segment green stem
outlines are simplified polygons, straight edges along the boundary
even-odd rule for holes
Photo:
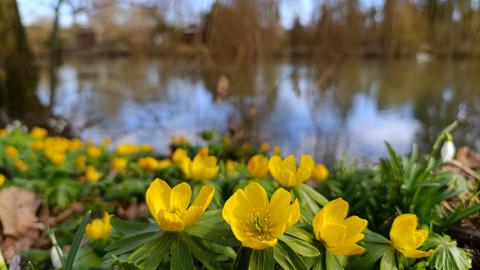
[[[1,249],[0,250],[0,270],[8,270],[6,263],[3,257],[3,255]]]

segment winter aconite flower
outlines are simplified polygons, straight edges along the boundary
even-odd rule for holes
[[[255,178],[261,178],[268,174],[268,158],[262,155],[256,155],[252,157],[251,157],[247,165],[247,169],[250,175],[251,176]]]
[[[101,156],[102,154],[102,150],[100,148],[93,146],[91,146],[87,148],[87,155],[92,158],[97,158]]]
[[[98,181],[101,177],[103,175],[94,168],[96,167],[91,166],[87,166],[86,170],[85,171],[85,177],[86,181],[90,183],[94,183]]]
[[[433,254],[433,250],[426,251],[418,250],[418,249],[426,240],[428,235],[428,231],[421,229],[417,230],[418,222],[416,214],[402,214],[397,216],[393,222],[390,232],[390,236],[391,242],[394,248],[401,252],[405,257],[412,258],[416,258],[427,257]]]
[[[108,237],[112,229],[112,226],[110,222],[110,215],[106,212],[104,212],[103,219],[95,219],[93,220],[86,226],[85,231],[86,234],[89,239],[94,241],[97,240],[106,240]]]
[[[260,146],[260,151],[265,152],[266,152],[270,149],[270,145],[267,143],[262,143]]]
[[[158,178],[152,182],[146,192],[146,202],[151,214],[163,230],[168,231],[173,231],[178,232],[182,231],[187,227],[195,223],[209,206],[213,198],[215,190],[213,185],[207,185],[203,186],[197,196],[190,205],[192,195],[192,191],[189,185],[184,182],[179,184],[172,188],[164,181]]]
[[[1,188],[4,184],[6,180],[6,177],[2,174],[0,174],[0,186]]]
[[[32,137],[37,138],[43,138],[47,136],[48,132],[46,129],[38,127],[34,127],[30,132],[32,136]]]
[[[26,163],[22,160],[18,159],[16,160],[15,161],[15,167],[21,172],[22,172],[26,171],[28,167]]]
[[[234,172],[236,169],[236,162],[229,159],[229,160],[226,161],[226,165],[225,165],[227,172]]]
[[[273,150],[273,154],[279,156],[281,155],[282,150],[281,148],[277,146],[278,147],[274,147]]]
[[[117,154],[121,156],[130,156],[138,154],[140,150],[136,145],[130,144],[124,144],[117,146],[116,151]]]
[[[18,157],[18,150],[13,146],[7,146],[5,150],[5,154],[10,158],[14,158]]]
[[[158,160],[157,163],[157,169],[163,169],[168,167],[172,165],[172,161],[169,159],[161,159],[163,160]]]
[[[241,242],[243,246],[255,249],[263,249],[275,246],[278,240],[293,224],[297,223],[300,217],[300,210],[298,200],[291,204],[291,194],[283,188],[279,188],[272,196],[270,203],[265,189],[257,183],[253,182],[244,188],[236,191],[226,202],[221,215],[230,226],[236,238]]]
[[[217,165],[217,160],[215,156],[203,156],[198,153],[192,161],[189,157],[184,158],[180,165],[180,168],[187,178],[194,180],[205,181],[210,179],[216,176],[218,172],[219,168]]]
[[[367,220],[354,216],[346,218],[348,212],[349,204],[341,198],[338,198],[326,204],[315,216],[312,222],[316,239],[323,242],[327,250],[335,254],[343,256],[350,256],[359,254],[363,252],[365,249],[356,243],[364,238],[363,231],[366,227],[368,223]]]
[[[143,157],[138,160],[138,164],[142,169],[150,171],[153,171],[157,169],[157,163],[158,163],[156,159],[152,157]]]
[[[452,137],[449,133],[447,136],[447,138],[443,145],[441,149],[441,156],[443,163],[451,161],[454,157],[456,149],[452,139]]]
[[[188,154],[187,154],[186,150],[185,150],[181,148],[177,148],[173,153],[172,155],[172,159],[177,165],[181,163],[185,158],[188,158]]]
[[[114,157],[112,160],[112,168],[118,172],[122,171],[126,169],[128,163],[128,159],[119,157]]]
[[[319,163],[314,167],[312,171],[312,175],[313,179],[317,182],[324,182],[327,178],[329,173],[327,168],[323,164]]]
[[[315,165],[313,158],[309,155],[301,155],[300,165],[297,167],[295,156],[291,155],[282,160],[280,156],[273,156],[268,163],[269,170],[271,175],[282,185],[286,187],[290,187],[298,185],[310,178],[313,169]]]
[[[153,146],[149,144],[142,144],[140,147],[141,152],[148,153],[153,152]]]

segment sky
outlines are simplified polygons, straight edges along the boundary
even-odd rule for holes
[[[316,0],[284,0],[280,2],[280,9],[282,24],[285,28],[290,28],[292,25],[295,18],[299,17],[302,23],[306,24],[312,19]],[[188,24],[198,22],[201,14],[207,12],[211,7],[215,0],[192,0],[187,2],[183,8],[167,14],[167,20],[171,22]],[[44,17],[53,17],[53,7],[58,0],[17,0],[22,18],[22,20],[26,26],[30,24],[39,18]],[[72,23],[72,19],[66,6],[61,11],[60,25],[64,26],[68,26]],[[380,3],[381,0],[361,0],[362,6],[369,6]],[[190,14],[192,9],[194,14]]]

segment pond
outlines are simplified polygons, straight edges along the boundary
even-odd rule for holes
[[[191,142],[199,141],[195,133],[210,128],[225,134],[233,131],[258,143],[263,142],[282,147],[285,153],[310,153],[320,160],[347,158],[375,159],[386,154],[384,141],[388,141],[402,153],[408,153],[412,143],[418,143],[421,148],[428,150],[440,130],[456,119],[461,123],[454,134],[457,145],[466,144],[478,150],[480,145],[480,62],[464,61],[435,61],[420,63],[413,60],[348,60],[333,64],[315,64],[299,61],[277,60],[254,65],[217,67],[204,61],[196,60],[129,59],[68,59],[50,76],[47,68],[42,68],[37,94],[41,102],[56,114],[65,117],[78,130],[81,137],[101,141],[104,136],[111,136],[116,143],[125,142],[150,143],[160,151],[166,151],[171,135],[184,134]]]

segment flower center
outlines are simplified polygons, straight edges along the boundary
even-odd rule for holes
[[[249,216],[247,221],[245,222],[244,227],[245,231],[249,233],[252,236],[257,238],[261,240],[266,240],[272,238],[271,233],[273,225],[270,219],[270,215],[267,210],[267,212],[253,211]]]
[[[171,213],[178,216],[178,217],[183,218],[184,214],[185,216],[186,211],[184,209],[176,208],[175,207],[170,209],[170,213]]]

